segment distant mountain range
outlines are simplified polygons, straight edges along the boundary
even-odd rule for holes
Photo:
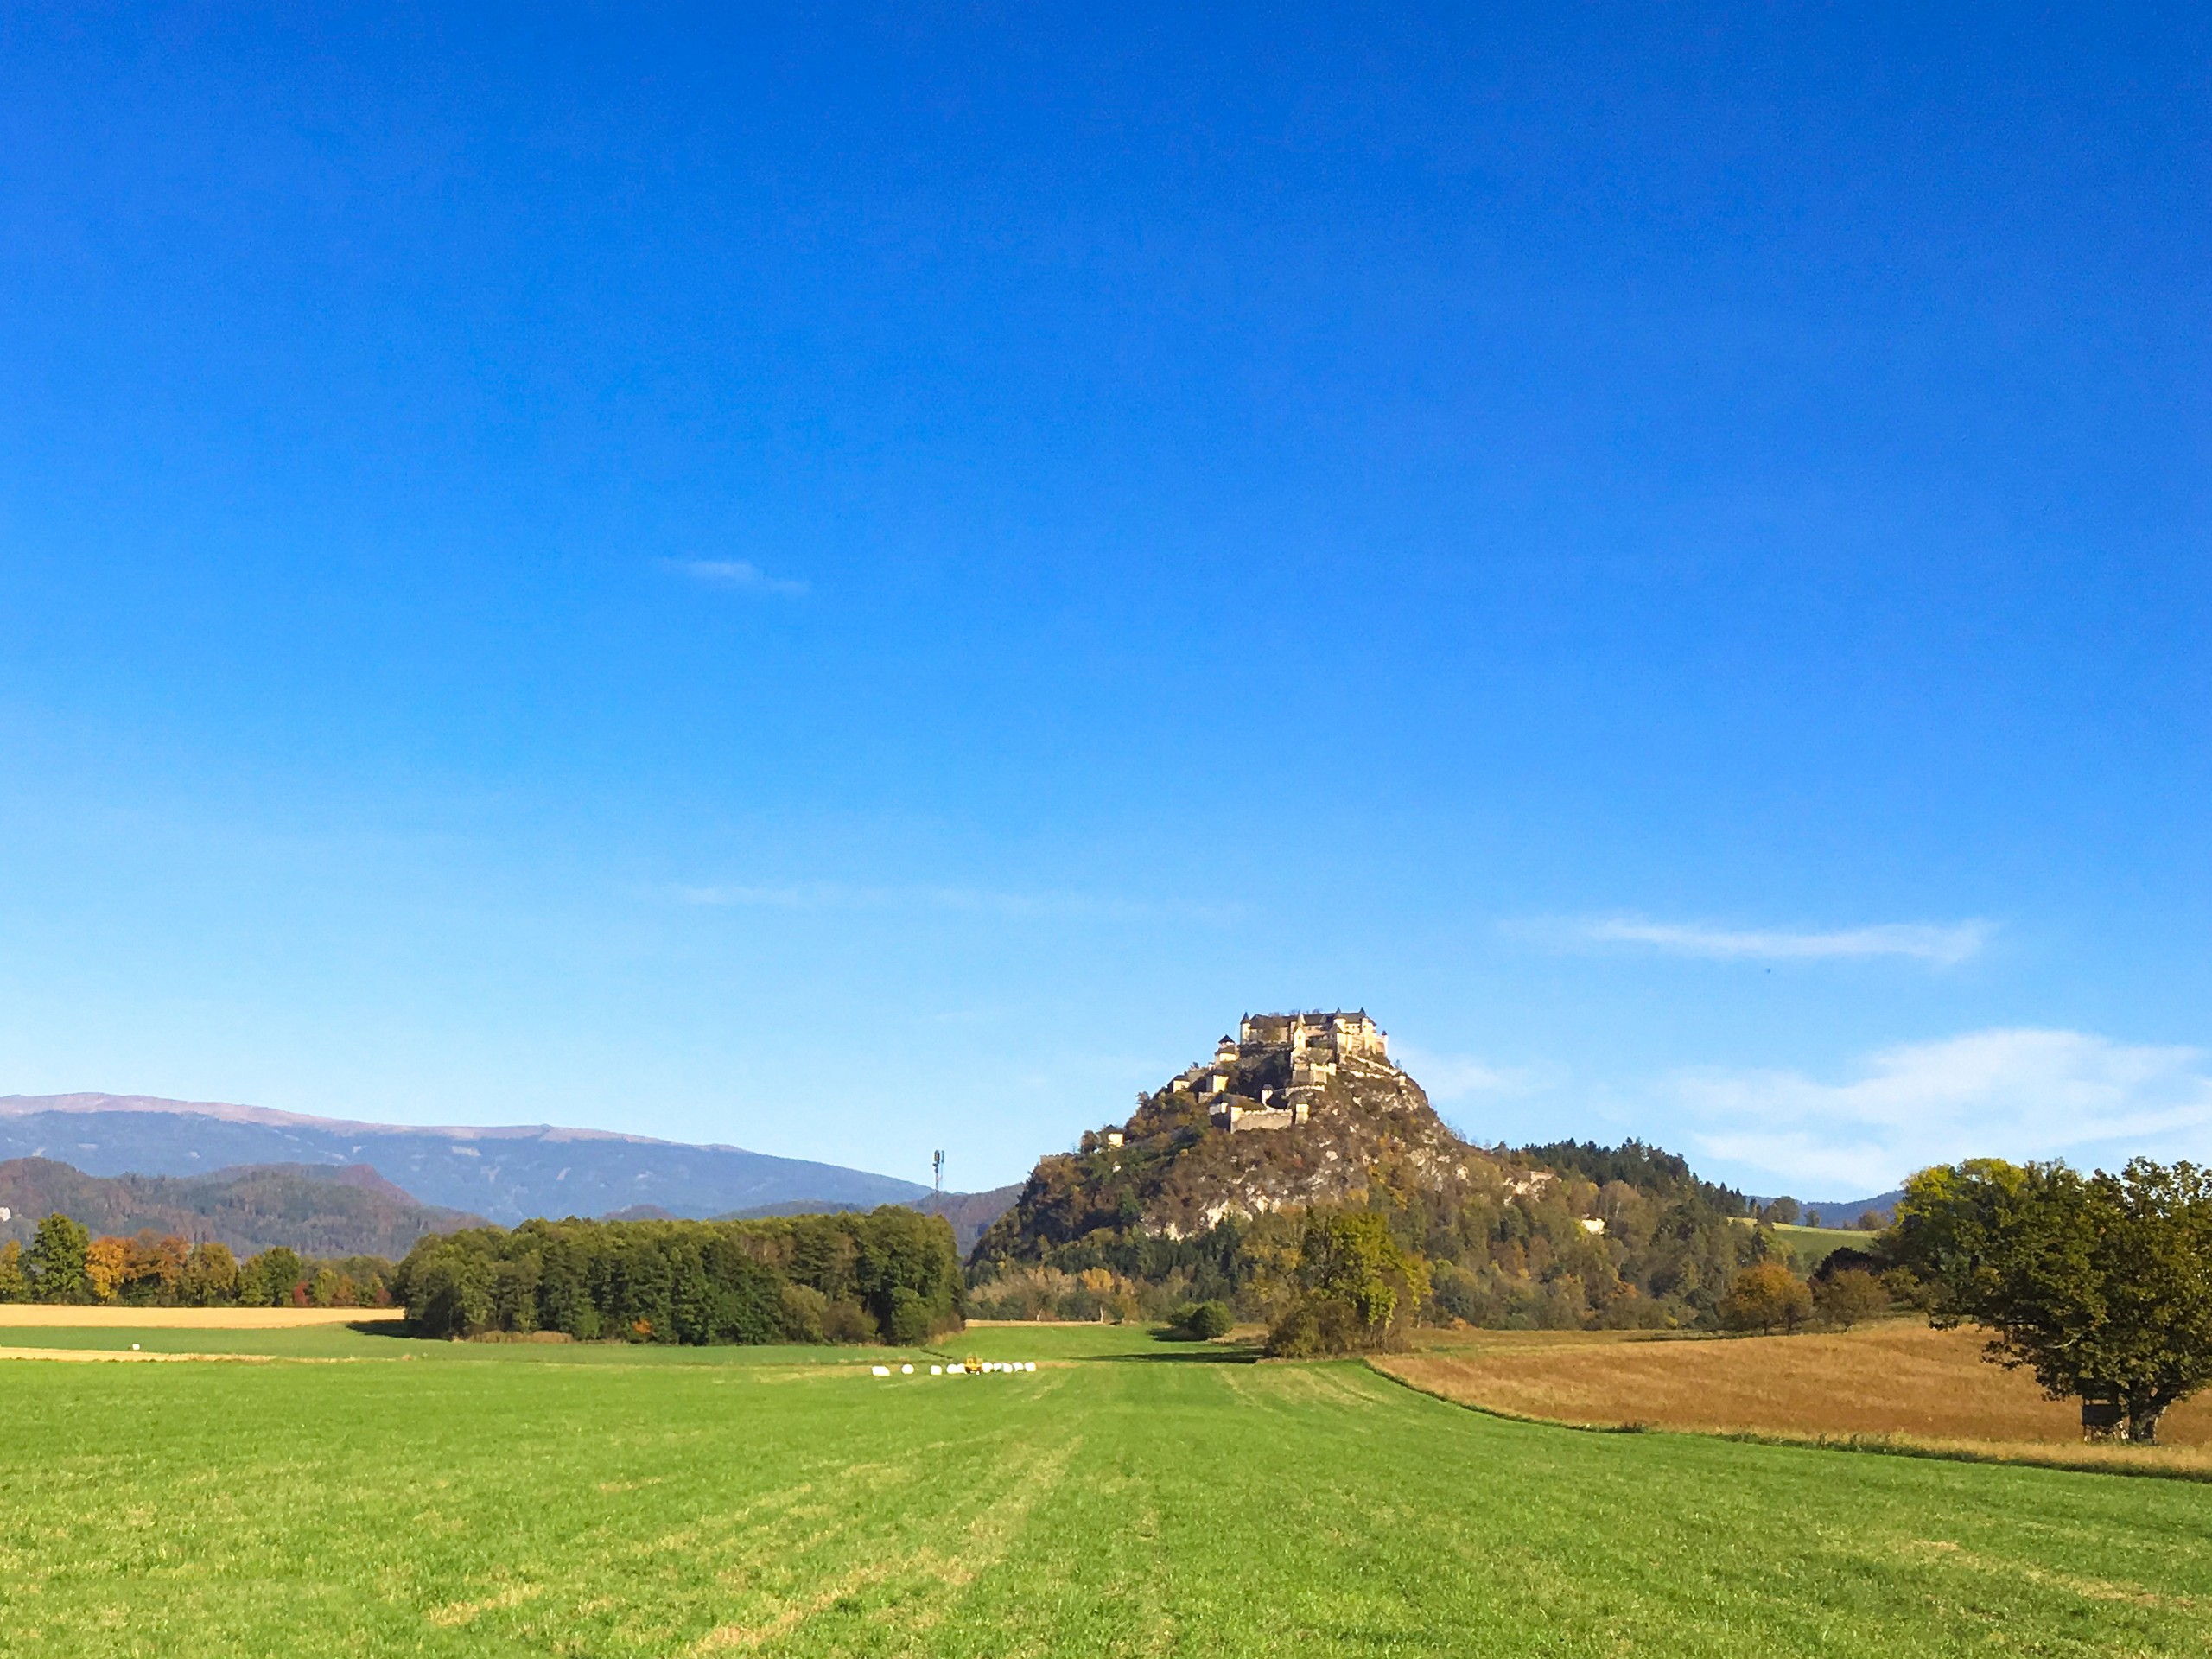
[[[236,1166],[276,1164],[335,1168],[367,1165],[421,1203],[512,1224],[531,1217],[594,1216],[646,1205],[674,1216],[703,1217],[775,1205],[835,1209],[929,1200],[928,1186],[833,1165],[770,1156],[726,1146],[696,1146],[613,1133],[543,1126],[416,1128],[327,1119],[229,1103],[97,1094],[0,1097],[0,1158],[53,1158],[92,1175],[189,1176]]]
[[[482,1224],[480,1217],[423,1205],[365,1166],[320,1167],[295,1165],[252,1166],[188,1178],[129,1174],[103,1179],[49,1159],[25,1158],[0,1162],[0,1238],[29,1243],[39,1219],[58,1210],[83,1224],[95,1234],[134,1235],[144,1228],[196,1243],[215,1240],[245,1255],[283,1244],[309,1256],[377,1255],[397,1259],[426,1233]]]

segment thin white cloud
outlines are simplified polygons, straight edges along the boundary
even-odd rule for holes
[[[1773,1175],[1778,1190],[1855,1193],[1885,1190],[1916,1168],[1977,1155],[2113,1164],[2134,1154],[2202,1160],[2212,1152],[2212,1080],[2204,1051],[2192,1047],[2124,1045],[2090,1033],[2010,1027],[1878,1052],[1853,1080],[1830,1084],[1795,1071],[1707,1070],[1679,1074],[1669,1086],[1707,1154]]]
[[[1726,928],[1698,924],[1664,923],[1623,916],[1572,925],[1572,937],[1592,943],[1642,945],[1673,954],[1707,957],[1792,960],[1904,957],[1942,966],[1954,966],[1980,952],[1994,930],[1994,925],[1979,918],[1951,924],[1885,924],[1821,931]]]
[[[1453,1102],[1473,1099],[1508,1097],[1529,1094],[1544,1086],[1549,1078],[1535,1068],[1500,1066],[1470,1055],[1433,1052],[1401,1043],[1394,1044],[1394,1056],[1421,1084],[1433,1101]]]
[[[810,591],[809,584],[804,581],[772,576],[748,560],[665,560],[667,565],[701,583],[722,589],[785,597],[801,597]]]

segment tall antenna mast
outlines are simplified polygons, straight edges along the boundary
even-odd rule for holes
[[[933,1211],[942,1211],[942,1185],[944,1163],[944,1154],[941,1149],[934,1152],[932,1159],[933,1178],[932,1181],[933,1198]]]

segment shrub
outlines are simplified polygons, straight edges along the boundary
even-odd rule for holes
[[[880,1331],[875,1320],[867,1309],[853,1302],[838,1300],[830,1302],[824,1310],[822,1324],[824,1340],[832,1344],[844,1345],[871,1344],[879,1340]]]
[[[1191,1340],[1211,1341],[1227,1335],[1233,1326],[1233,1317],[1228,1306],[1217,1300],[1205,1302],[1187,1303],[1176,1309],[1171,1318],[1173,1333]]]
[[[1348,1302],[1310,1298],[1294,1306],[1269,1332],[1266,1351],[1270,1357],[1293,1358],[1317,1357],[1358,1352],[1374,1345],[1374,1330]]]

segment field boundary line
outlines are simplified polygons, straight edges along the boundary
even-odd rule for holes
[[[1940,1444],[1889,1435],[1794,1434],[1781,1431],[1674,1428],[1642,1422],[1591,1422],[1540,1416],[1454,1397],[1394,1373],[1372,1357],[1362,1357],[1367,1370],[1407,1390],[1468,1412],[1506,1421],[1593,1434],[1654,1434],[1811,1450],[1874,1454],[1989,1465],[2029,1467],[2054,1472],[2104,1475],[2212,1484],[2212,1468],[2099,1460],[2091,1453],[2017,1442]]]
[[[46,1360],[67,1363],[219,1361],[268,1363],[280,1363],[280,1357],[252,1354],[212,1354],[81,1349],[0,1347],[0,1360]]]
[[[234,1330],[290,1329],[359,1324],[385,1325],[405,1322],[405,1308],[174,1307],[88,1304],[0,1303],[0,1329],[13,1326],[101,1329],[214,1329]]]

